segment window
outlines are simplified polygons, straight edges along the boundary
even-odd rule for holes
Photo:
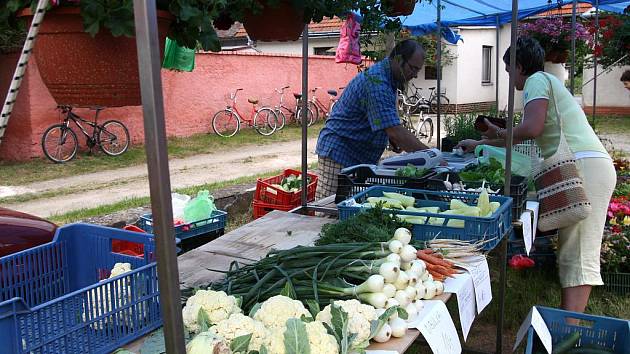
[[[492,46],[482,46],[482,84],[492,84]]]
[[[425,74],[425,80],[437,80],[437,71],[436,66],[430,65],[426,65],[424,66]],[[440,77],[443,79],[443,76]],[[442,70],[441,73],[442,75]]]
[[[335,56],[335,48],[333,47],[327,46],[329,47],[314,47],[314,55],[334,56]]]

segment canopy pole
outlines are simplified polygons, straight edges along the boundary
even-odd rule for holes
[[[301,166],[302,176],[302,183],[301,204],[304,209],[307,205],[307,187],[308,183],[307,172],[308,167],[307,156],[307,151],[308,147],[307,143],[308,125],[307,105],[308,101],[308,59],[309,55],[308,36],[309,38],[308,29],[308,24],[305,24],[302,36],[302,113],[302,148],[301,152],[302,158]]]
[[[500,60],[500,48],[499,50],[500,42],[500,21],[499,16],[496,16],[496,36],[495,63],[496,61],[495,68],[495,98],[497,113],[498,118],[500,110],[499,97],[499,78],[500,70],[499,72]]]
[[[575,82],[575,70],[576,48],[576,20],[577,4],[577,0],[573,0],[572,7],[572,11],[571,26],[572,30],[571,47],[571,57],[570,80],[570,91],[572,95],[574,94]]]
[[[593,55],[594,59],[593,78],[594,78],[593,83],[593,88],[592,117],[592,121],[591,125],[595,128],[596,116],[596,105],[597,83],[598,59],[596,55]],[[595,48],[599,45],[598,41],[599,29],[599,0],[595,0]]]
[[[134,0],[134,12],[140,83],[143,108],[145,139],[154,231],[157,257],[157,267],[160,307],[163,320],[166,352],[176,354],[185,353],[183,325],[176,250],[173,223],[171,197],[171,189],[166,139],[161,77],[160,49],[157,26],[156,1]]]
[[[505,172],[504,195],[510,196],[513,133],[515,91],[516,52],[518,17],[518,0],[512,0],[511,38],[510,43],[510,70],[508,92],[508,115],[506,125],[507,130],[506,139],[506,155]],[[497,326],[496,353],[502,353],[502,336],[504,323],[506,280],[507,246],[507,240],[503,240],[502,251],[502,270],[500,275],[499,300],[499,310],[497,322]]]
[[[441,150],[441,101],[440,97],[441,89],[441,48],[441,0],[437,0],[437,28],[436,49],[437,61],[436,65],[437,91],[436,95],[437,103],[437,115],[436,119],[437,125],[437,148]]]

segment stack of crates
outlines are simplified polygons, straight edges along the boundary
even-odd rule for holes
[[[302,172],[292,169],[286,169],[282,174],[267,178],[257,180],[256,190],[253,201],[253,218],[257,219],[274,210],[289,211],[301,205],[302,190],[292,192],[288,192],[273,185],[280,185],[284,179],[290,176],[301,176]],[[315,199],[315,195],[318,179],[317,175],[311,173],[307,173],[310,180],[307,186],[307,202],[311,202]]]

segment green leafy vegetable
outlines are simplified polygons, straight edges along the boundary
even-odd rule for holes
[[[234,353],[243,352],[247,353],[248,348],[252,337],[252,333],[250,333],[245,335],[239,336],[233,339],[230,344],[230,350]]]
[[[402,167],[397,169],[395,173],[395,175],[400,177],[419,178],[424,176],[428,171],[427,169],[419,168],[418,168],[411,164],[409,164],[405,167]]]
[[[481,164],[474,166],[469,166],[461,172],[459,174],[460,179],[465,183],[470,182],[481,182],[484,180],[492,184],[499,185],[504,185],[505,179],[505,170],[500,162],[496,159],[491,157],[488,164]]]
[[[299,319],[293,318],[289,318],[286,323],[286,330],[284,333],[284,340],[285,350],[286,354],[310,354],[310,345],[308,340],[308,336],[305,323]]]

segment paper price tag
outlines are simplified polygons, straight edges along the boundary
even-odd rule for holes
[[[516,340],[513,349],[514,352],[527,333],[528,329],[532,327],[541,341],[547,352],[550,353],[552,352],[552,338],[548,328],[542,317],[536,307],[532,307],[528,315],[522,324],[517,333]]]
[[[445,284],[445,292],[455,293],[457,297],[458,308],[464,341],[466,341],[468,334],[476,315],[475,294],[474,287],[471,275],[469,273],[457,274],[454,278],[447,278],[444,284]]]
[[[425,301],[425,306],[419,315],[419,320],[415,323],[415,327],[419,330],[429,345],[434,354],[460,354],[462,350],[458,335],[453,322],[445,305],[442,301],[434,300]]]
[[[532,222],[532,218],[533,212],[529,210],[525,210],[527,211],[523,212],[519,220],[521,221],[522,225],[522,230],[524,243],[527,255],[530,253],[532,247],[533,241]]]
[[[474,258],[474,261],[466,264],[462,264],[461,267],[467,270],[470,275],[471,275],[474,287],[477,309],[477,313],[480,314],[485,307],[492,301],[492,295],[489,269],[487,261],[485,257],[480,256]]]

